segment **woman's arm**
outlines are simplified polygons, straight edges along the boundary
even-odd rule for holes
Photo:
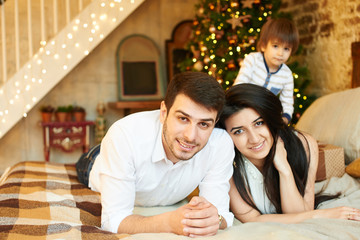
[[[313,210],[314,206],[314,188],[316,173],[318,158],[318,149],[317,145],[316,140],[309,135],[305,134],[303,136],[300,133],[299,136],[303,144],[306,151],[307,157],[310,151],[309,168],[307,183],[305,187],[305,192],[304,196],[301,195],[297,188],[293,174],[293,173],[287,160],[287,153],[285,149],[283,141],[279,138],[277,142],[276,153],[274,159],[274,164],[279,173],[280,181],[280,193],[282,209],[283,213],[297,213],[306,211]]]
[[[249,222],[269,222],[292,223],[298,223],[303,221],[307,219],[318,218],[329,218],[344,219],[360,221],[360,210],[355,208],[347,207],[339,207],[335,208],[305,211],[297,213],[281,214],[262,214],[255,209],[248,205],[241,197],[239,193],[236,188],[234,181],[231,178],[230,183],[230,208],[233,213],[238,220],[244,223]]]

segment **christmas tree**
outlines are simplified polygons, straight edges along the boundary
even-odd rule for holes
[[[201,0],[195,5],[196,11],[196,15],[193,24],[193,35],[187,47],[191,55],[184,61],[179,64],[180,71],[203,71],[215,77],[225,90],[231,86],[239,71],[242,62],[246,55],[252,52],[256,51],[256,45],[262,26],[269,18],[284,17],[284,14],[277,13],[281,4],[281,0]],[[288,65],[293,72],[294,78],[294,113],[292,123],[296,123],[304,110],[312,101],[314,97],[303,96],[304,87],[307,87],[310,81],[306,68],[300,66],[296,61],[295,63]]]

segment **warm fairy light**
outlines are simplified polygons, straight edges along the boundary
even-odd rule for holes
[[[8,109],[2,108],[0,112],[1,120],[2,124],[14,118],[5,119],[6,115],[14,109],[19,107],[23,109],[23,118],[28,116],[28,112],[40,99],[33,94],[37,91],[35,84],[42,84],[46,81],[45,77],[51,77],[52,71],[48,67],[49,61],[45,55],[50,56],[54,64],[60,64],[64,70],[69,70],[69,65],[73,63],[70,61],[73,57],[75,53],[70,51],[76,48],[84,47],[81,51],[88,56],[92,47],[82,46],[82,42],[72,42],[72,40],[76,39],[79,31],[88,28],[93,35],[88,37],[88,42],[94,42],[97,36],[102,39],[105,38],[105,34],[99,32],[103,25],[111,21],[116,23],[120,20],[112,12],[108,12],[98,8],[96,11],[90,14],[91,22],[83,22],[79,18],[75,18],[73,23],[67,27],[70,31],[61,38],[55,38],[56,40],[41,39],[39,51],[32,56],[34,62],[24,65],[26,71],[22,78],[14,83],[14,88],[12,96],[9,96],[6,102],[11,105]],[[116,6],[117,2],[121,4],[122,0],[115,0],[111,1],[102,1],[101,7],[109,9],[116,7],[121,11],[125,11],[124,6]],[[218,40],[215,34],[213,34],[210,41],[214,44],[218,44]],[[60,62],[55,63],[55,60],[64,60],[69,59],[69,63],[64,64]],[[24,92],[30,94],[30,98],[22,99]],[[68,45],[74,48],[67,51],[72,53],[67,53],[64,51]],[[211,76],[215,70],[212,68],[216,68],[216,64],[213,64],[210,72]],[[220,31],[222,29],[221,24],[215,28]],[[4,90],[0,88],[0,95],[4,95]],[[44,74],[43,78],[38,78],[40,74]],[[210,69],[210,66],[205,66],[205,69]],[[214,53],[209,57],[215,58]],[[197,62],[196,57],[192,61]],[[134,0],[129,1],[134,4]],[[23,106],[18,106],[19,104],[23,104]],[[2,131],[0,131],[0,136],[2,135]]]

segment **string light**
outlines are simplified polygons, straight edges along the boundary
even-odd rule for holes
[[[95,40],[102,39],[106,36],[101,32],[102,26],[108,24],[108,22],[118,22],[119,20],[116,16],[116,12],[104,13],[104,10],[107,11],[106,7],[115,8],[121,12],[125,10],[124,6],[119,5],[123,2],[120,0],[113,0],[111,1],[104,1],[100,3],[101,9],[97,8],[97,12],[93,12],[90,14],[91,22],[86,19],[82,20],[81,15],[75,19],[68,28],[69,32],[65,34],[62,41],[57,38],[54,40],[44,40],[40,41],[40,47],[28,64],[24,65],[25,73],[20,79],[14,82],[14,87],[13,94],[10,94],[6,100],[6,104],[1,104],[0,109],[0,119],[1,123],[7,124],[12,122],[13,118],[9,111],[13,113],[13,109],[18,109],[18,104],[23,104],[23,117],[27,117],[29,111],[39,99],[36,95],[38,94],[38,89],[39,85],[47,81],[51,74],[46,74],[51,72],[48,66],[53,61],[57,60],[64,70],[68,70],[72,64],[73,54],[68,51],[63,51],[69,46],[76,47],[76,50],[85,55],[88,55],[93,47]],[[84,41],[83,43],[73,42],[77,38],[76,34],[82,33],[86,30],[94,36],[88,37],[88,42]],[[4,96],[4,92],[3,88],[0,88],[0,96]],[[0,128],[0,138],[4,131]],[[135,0],[130,0],[131,4],[135,4]],[[36,75],[43,75],[42,78],[37,77]],[[52,58],[46,58],[46,56],[52,56]],[[13,107],[7,106],[7,103]],[[91,24],[91,29],[88,28]],[[31,96],[26,96],[28,94]]]

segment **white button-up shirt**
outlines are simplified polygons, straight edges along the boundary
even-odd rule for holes
[[[132,214],[135,205],[140,206],[162,206],[174,204],[182,200],[199,185],[200,194],[215,206],[225,219],[229,228],[233,221],[233,214],[229,212],[229,180],[233,173],[232,165],[234,154],[232,139],[224,130],[215,128],[212,133],[206,146],[191,159],[174,164],[166,158],[165,152],[162,143],[162,125],[159,118],[160,114],[159,110],[133,114],[117,121],[109,129],[101,144],[101,150],[90,173],[89,185],[91,189],[101,193],[102,214],[101,219],[103,229],[113,232],[117,232],[118,226],[124,218]]]

